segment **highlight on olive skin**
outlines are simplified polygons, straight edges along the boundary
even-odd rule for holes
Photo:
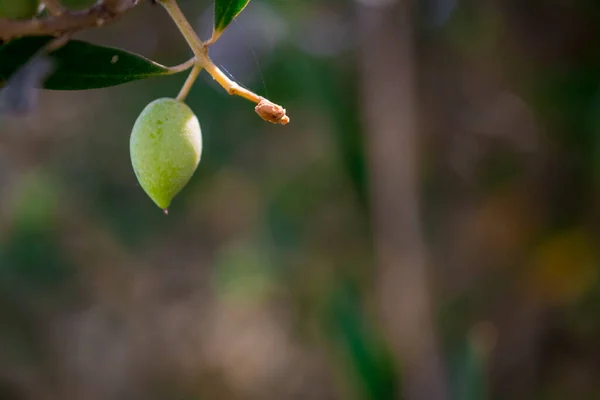
[[[130,152],[132,165],[139,183],[143,189],[154,202],[159,207],[166,212],[173,199],[186,185],[192,177],[200,161],[202,150],[202,140],[200,124],[193,111],[183,102],[170,98],[160,98],[147,105],[135,122],[130,139]]]

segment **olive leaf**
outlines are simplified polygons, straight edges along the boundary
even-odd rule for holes
[[[214,13],[214,30],[213,37],[218,37],[240,12],[246,7],[250,0],[215,0]]]
[[[168,68],[144,57],[121,49],[102,46],[76,40],[71,40],[66,45],[48,54],[56,66],[52,74],[43,82],[42,87],[46,89],[57,90],[80,90],[110,87],[141,79],[157,76],[173,74],[175,72]],[[51,35],[41,37],[26,37],[10,41],[0,47],[0,82],[6,81],[52,40]]]

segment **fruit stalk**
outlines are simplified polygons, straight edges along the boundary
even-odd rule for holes
[[[192,87],[194,83],[202,69],[201,65],[195,64],[190,73],[179,93],[176,98],[176,99],[180,101],[184,101]]]

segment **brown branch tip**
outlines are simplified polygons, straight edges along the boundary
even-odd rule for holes
[[[282,107],[278,105],[273,103],[266,99],[262,99],[255,108],[256,113],[264,120],[275,124],[279,124],[284,125],[290,122],[289,118],[286,114],[286,110]]]

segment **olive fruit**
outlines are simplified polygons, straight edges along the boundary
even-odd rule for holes
[[[132,165],[137,178],[143,189],[156,204],[166,212],[173,198],[189,181],[193,175],[201,158],[202,146],[201,130],[198,119],[190,108],[184,103],[178,100],[170,98],[160,98],[147,105],[135,122],[130,139],[130,152]]]
[[[39,0],[0,0],[0,17],[4,18],[13,19],[23,19],[30,18],[36,15],[39,4]]]

